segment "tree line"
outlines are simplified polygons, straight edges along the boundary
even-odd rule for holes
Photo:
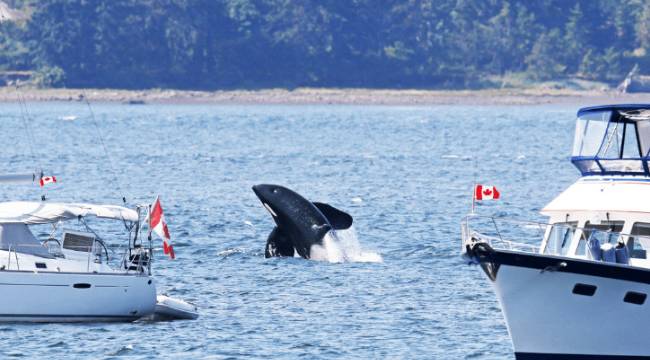
[[[575,78],[613,83],[620,81],[635,64],[650,72],[650,1],[641,0],[315,0],[3,0],[7,4],[29,15],[26,20],[0,22],[0,70],[35,70],[41,85],[49,86],[86,87],[207,89],[316,86],[323,87],[440,88],[477,88],[497,85],[494,79],[510,74],[519,74],[533,81]]]

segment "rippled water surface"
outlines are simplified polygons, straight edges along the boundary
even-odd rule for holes
[[[119,204],[123,193],[131,204],[144,203],[161,194],[178,259],[169,262],[158,249],[154,270],[159,291],[197,303],[202,311],[197,321],[113,324],[0,324],[0,357],[107,358],[296,358],[315,359],[364,358],[513,359],[508,333],[492,288],[476,267],[466,266],[459,257],[460,218],[468,211],[473,180],[498,186],[503,200],[479,206],[479,213],[539,219],[537,211],[579,176],[568,160],[573,135],[575,106],[488,107],[452,106],[422,107],[141,105],[91,104],[111,160],[105,156],[87,105],[80,103],[28,104],[33,141],[26,135],[18,104],[4,104],[0,116],[1,172],[19,172],[42,166],[61,180],[46,193],[50,201],[82,201]],[[362,249],[380,254],[384,261],[333,263],[309,261],[297,258],[264,259],[263,247],[273,222],[250,189],[256,183],[280,183],[315,201],[327,202],[352,214]],[[24,185],[2,185],[0,200],[40,199],[40,189]]]

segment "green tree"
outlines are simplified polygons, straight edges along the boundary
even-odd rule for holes
[[[565,26],[565,33],[563,41],[566,46],[563,52],[555,55],[564,57],[562,59],[568,71],[572,72],[576,71],[581,59],[584,57],[589,42],[591,25],[586,20],[579,2],[571,9],[571,11]]]
[[[567,67],[558,60],[557,55],[561,53],[564,49],[562,42],[562,38],[558,29],[554,29],[549,32],[541,34],[533,46],[531,52],[526,58],[527,70],[534,79],[539,80],[548,80],[560,77],[564,75]]]
[[[32,17],[24,23],[0,23],[0,69],[40,69],[39,74],[52,74],[51,86],[144,88],[151,87],[192,88],[198,89],[316,86],[409,87],[441,88],[482,86],[485,78],[523,70],[534,79],[545,80],[576,76],[610,82],[637,62],[644,69],[650,67],[650,2],[637,0],[388,0],[380,2],[368,0],[115,0],[12,0],[8,4],[25,10]]]

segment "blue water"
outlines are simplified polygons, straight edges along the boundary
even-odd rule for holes
[[[472,181],[498,186],[503,200],[478,206],[479,213],[509,215],[523,219],[541,219],[536,212],[579,176],[568,160],[574,129],[575,106],[480,107],[460,106],[412,107],[318,106],[237,106],[92,104],[96,124],[84,103],[27,104],[34,142],[26,133],[18,104],[4,104],[0,119],[0,170],[5,173],[28,171],[40,166],[60,180],[45,192],[50,201],[82,201],[119,204],[123,193],[130,204],[147,203],[160,193],[178,258],[171,262],[158,251],[154,269],[159,291],[197,303],[202,311],[197,321],[113,324],[0,324],[0,357],[107,358],[191,358],[338,359],[342,358],[513,359],[509,336],[494,293],[478,268],[465,265],[459,257],[460,218],[469,211]],[[352,214],[362,248],[382,255],[382,263],[331,263],[292,258],[263,259],[263,247],[273,222],[250,189],[256,183],[277,183],[290,187],[310,199],[327,202]],[[0,200],[39,199],[42,190],[28,185],[2,185]],[[105,156],[98,131],[110,153],[110,160]]]

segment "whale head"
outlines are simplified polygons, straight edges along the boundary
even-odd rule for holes
[[[323,237],[333,229],[350,227],[353,219],[347,214],[326,204],[312,203],[297,193],[283,186],[268,184],[259,184],[252,188],[264,207],[272,216],[276,226],[267,243],[267,257],[270,245],[287,249],[292,246],[301,257],[309,258],[311,246],[315,244],[322,245]],[[284,250],[283,255],[288,256],[289,250]]]

